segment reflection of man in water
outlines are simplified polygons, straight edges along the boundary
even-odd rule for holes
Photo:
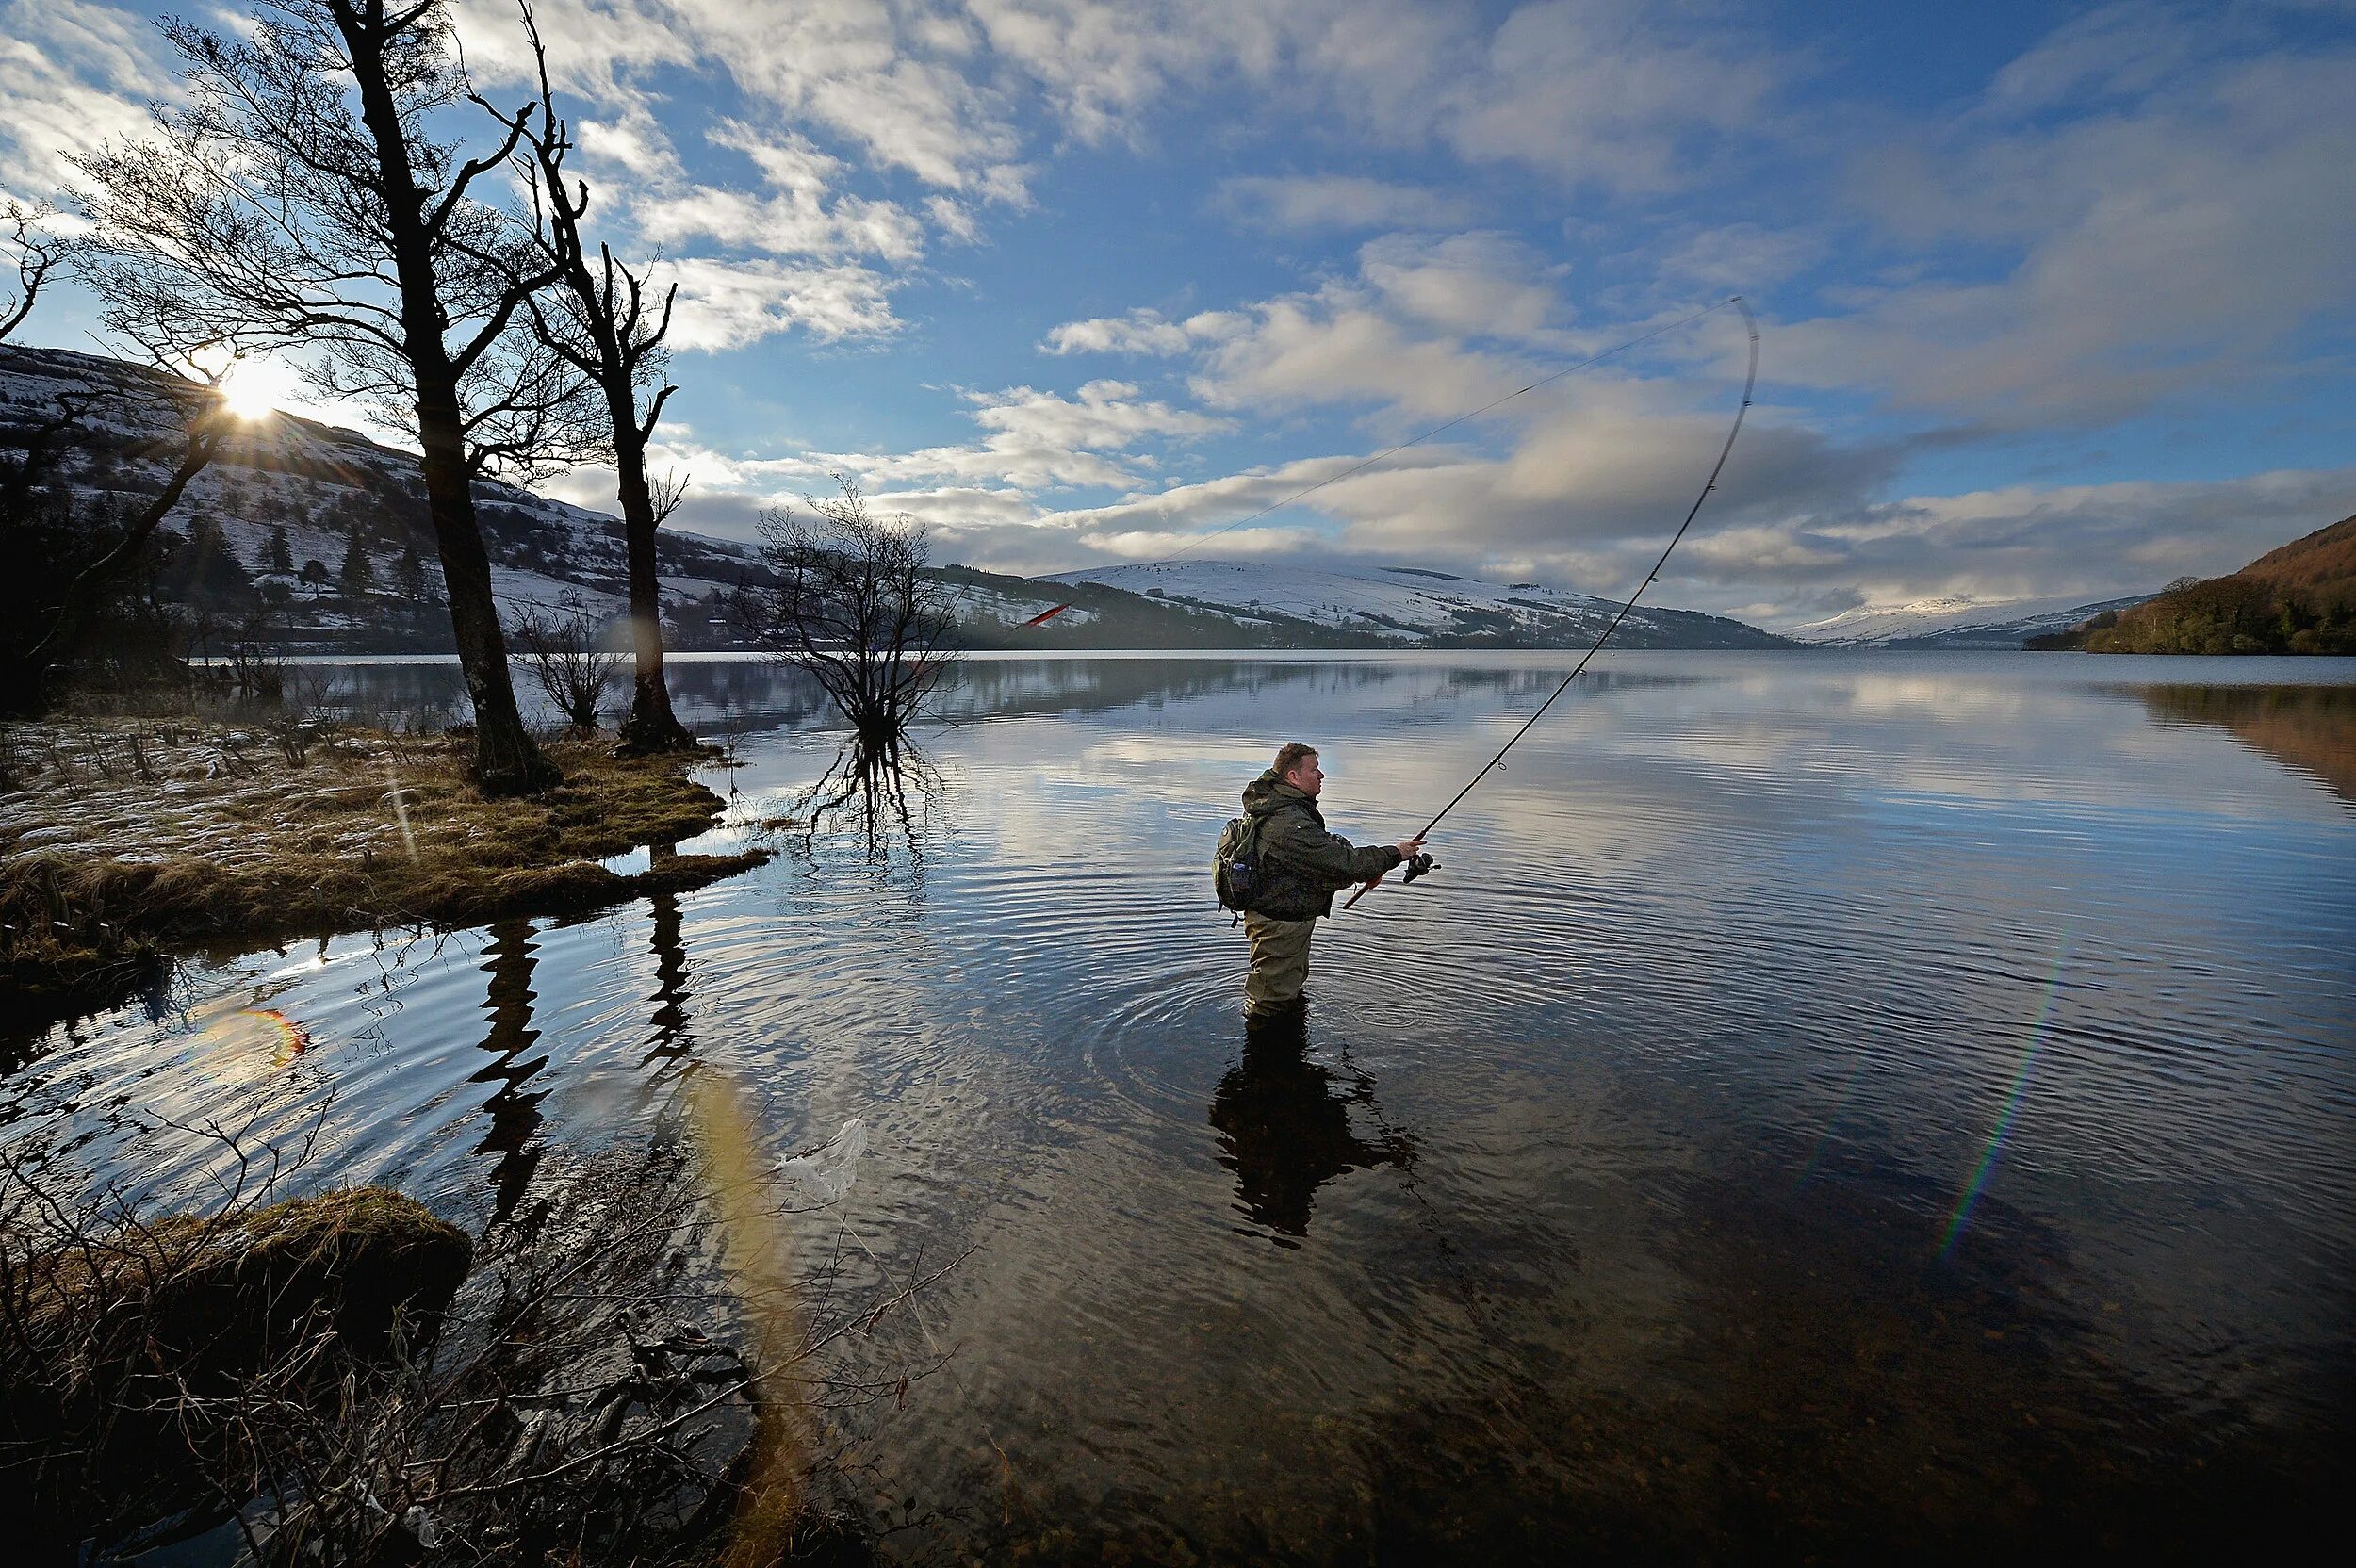
[[[1331,915],[1333,893],[1357,884],[1376,880],[1420,851],[1422,840],[1411,837],[1393,845],[1358,846],[1327,831],[1317,803],[1324,776],[1316,749],[1294,742],[1282,746],[1272,766],[1243,791],[1245,812],[1257,823],[1256,842],[1260,890],[1245,921],[1252,959],[1245,991],[1248,1015],[1262,1018],[1301,1006],[1316,918]]]
[[[1235,1172],[1239,1201],[1251,1218],[1290,1237],[1306,1235],[1315,1189],[1343,1173],[1388,1163],[1405,1168],[1413,1159],[1413,1145],[1403,1134],[1362,1140],[1351,1129],[1349,1106],[1371,1098],[1367,1084],[1338,1084],[1334,1073],[1304,1059],[1305,1037],[1301,1021],[1295,1016],[1253,1027],[1248,1034],[1242,1063],[1219,1081],[1210,1113],[1211,1123],[1223,1135],[1220,1163]]]

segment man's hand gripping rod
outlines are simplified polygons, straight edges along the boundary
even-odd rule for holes
[[[1500,764],[1507,754],[1572,685],[1632,610],[1636,602],[1656,579],[1716,485],[1751,406],[1759,362],[1759,335],[1755,317],[1742,296],[1736,295],[1725,302],[1742,312],[1748,338],[1748,359],[1742,397],[1728,434],[1699,495],[1649,572],[1562,683],[1497,752],[1414,838],[1418,844],[1486,775]],[[1405,883],[1410,883],[1438,866],[1430,855],[1420,851],[1406,862]],[[1385,879],[1387,873],[1360,885],[1342,905],[1346,910]]]

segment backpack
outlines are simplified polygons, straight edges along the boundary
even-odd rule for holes
[[[1214,881],[1219,906],[1239,913],[1252,911],[1264,888],[1259,862],[1258,844],[1260,817],[1240,817],[1230,820],[1219,835],[1215,852]]]

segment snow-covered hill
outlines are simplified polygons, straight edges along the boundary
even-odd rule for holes
[[[1057,575],[1051,581],[1098,584],[1230,616],[1244,626],[1284,618],[1399,646],[1483,643],[1523,646],[1581,646],[1594,640],[1616,612],[1618,604],[1532,582],[1499,583],[1421,568],[1334,565],[1314,566],[1207,560],[1094,567]],[[1734,647],[1780,645],[1781,639],[1739,622],[1698,612],[1638,606],[1615,634],[1615,645],[1633,647]]]
[[[202,608],[221,627],[265,615],[271,640],[327,651],[427,651],[450,646],[438,564],[415,457],[350,431],[283,414],[254,424],[197,479],[166,524],[178,547],[162,551],[174,596]],[[1412,646],[1421,645],[1584,646],[1608,624],[1617,605],[1534,583],[1501,584],[1411,567],[1309,567],[1211,561],[1100,567],[1053,578],[1022,579],[955,566],[936,568],[973,644],[1011,647]],[[93,394],[62,474],[94,519],[109,505],[156,488],[178,452],[178,424],[153,393],[172,384],[139,367],[76,352],[0,346],[0,446],[8,444],[68,395]],[[498,482],[478,485],[478,508],[502,612],[511,621],[565,605],[603,620],[623,613],[628,587],[618,519]],[[658,538],[669,634],[675,647],[744,646],[724,601],[762,566],[755,547],[666,529]],[[1623,647],[1782,646],[1779,639],[1742,623],[1691,612],[1638,607],[1614,638]],[[1061,603],[1069,606],[1044,629],[1023,624]]]
[[[1927,599],[1895,607],[1856,609],[1791,632],[1793,639],[1819,646],[1896,648],[2018,649],[2029,636],[2066,629],[2107,610],[2123,609],[2153,596],[2148,594],[2087,602],[2074,596],[2003,601],[1981,601],[1960,596]]]
[[[415,458],[348,430],[282,414],[253,423],[193,482],[165,529],[222,559],[194,563],[184,547],[177,569],[200,577],[212,608],[232,615],[239,604],[268,607],[279,635],[298,644],[348,648],[446,645],[439,567]],[[154,400],[155,388],[171,384],[143,368],[73,351],[0,346],[0,441],[55,409],[62,397],[83,397],[90,407],[67,439],[66,481],[97,516],[111,500],[154,490],[178,454],[178,434],[168,405]],[[619,519],[497,482],[483,482],[476,494],[502,612],[517,618],[568,604],[598,618],[620,614],[627,603],[627,578]],[[729,591],[757,561],[748,546],[666,530],[658,544],[669,619],[690,646],[729,641],[706,602]]]

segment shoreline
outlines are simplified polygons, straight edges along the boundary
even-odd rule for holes
[[[501,917],[573,914],[656,892],[690,890],[767,861],[767,849],[677,856],[670,847],[711,830],[726,804],[691,775],[709,754],[616,759],[611,735],[545,743],[565,781],[541,798],[486,801],[465,781],[463,749],[447,738],[343,726],[292,734],[282,725],[167,718],[74,718],[0,727],[0,1032],[27,1033],[119,1000],[173,954],[233,943],[254,947],[388,926],[465,926]],[[624,875],[601,862],[651,846],[646,869]]]

